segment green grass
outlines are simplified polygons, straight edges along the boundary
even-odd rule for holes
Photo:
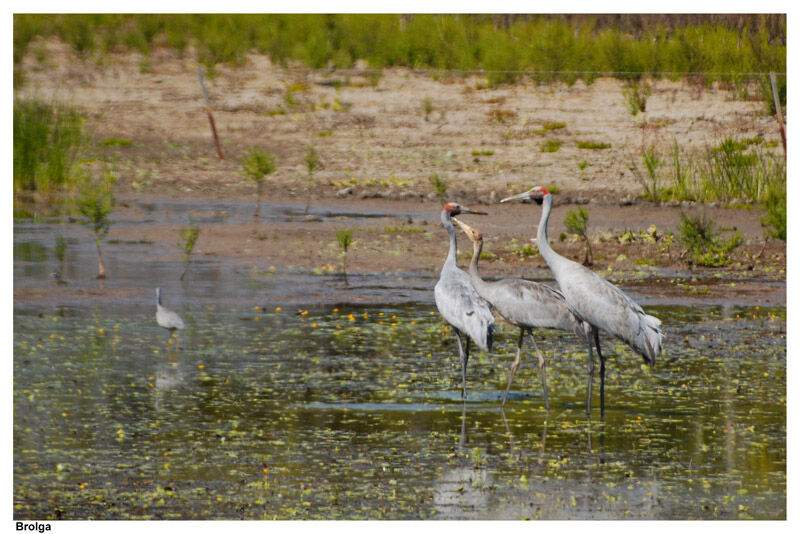
[[[353,67],[358,60],[365,60],[379,81],[381,68],[395,66],[441,70],[485,70],[489,86],[518,81],[522,69],[536,82],[562,81],[572,83],[581,77],[590,84],[601,72],[701,72],[714,73],[786,72],[786,15],[760,15],[711,19],[706,17],[630,15],[631,23],[614,22],[602,15],[577,15],[568,20],[558,15],[504,15],[284,14],[128,14],[18,14],[14,16],[14,65],[18,66],[33,38],[57,36],[84,57],[101,57],[120,48],[136,51],[147,56],[158,46],[167,46],[182,55],[194,49],[197,61],[206,66],[212,76],[216,64],[244,65],[246,54],[252,50],[269,55],[277,63],[299,62],[314,69]],[[705,82],[731,78],[708,75]],[[642,75],[616,74],[623,79],[637,78]],[[785,76],[778,76],[785,95]]]
[[[385,232],[390,233],[425,233],[427,230],[417,227],[390,227],[386,226],[384,229]]]
[[[578,141],[576,146],[580,149],[587,149],[596,150],[607,149],[612,146],[608,143],[598,142],[594,142]]]
[[[112,146],[125,147],[132,146],[132,141],[128,139],[115,137],[110,137],[102,140],[101,144],[104,146]]]
[[[563,143],[563,141],[557,140],[547,140],[541,147],[541,152],[553,153],[558,151]]]
[[[491,156],[495,154],[494,150],[490,149],[473,149],[471,153],[474,156]]]
[[[761,219],[761,223],[765,230],[765,234],[770,237],[784,241],[787,240],[786,224],[787,210],[787,205],[786,190],[772,189],[768,191],[765,202],[766,213]]]
[[[650,95],[651,91],[649,87],[643,86],[638,83],[631,83],[622,88],[622,92],[626,107],[633,117],[637,116],[639,112],[645,112],[647,99]]]
[[[15,193],[26,191],[52,192],[58,189],[72,189],[81,175],[79,167],[88,144],[88,138],[82,127],[82,118],[75,109],[67,106],[47,104],[39,101],[15,99],[13,132],[14,170],[13,180]]]
[[[544,123],[541,129],[536,129],[531,132],[537,135],[544,135],[549,132],[565,128],[567,123],[563,122],[553,121],[551,122]]]
[[[640,173],[640,179],[645,189],[645,198],[655,202],[662,202],[671,200],[732,203],[765,202],[770,194],[786,195],[786,167],[782,154],[767,149],[764,141],[759,138],[739,139],[727,136],[716,145],[700,150],[683,151],[675,140],[668,157],[650,146],[641,157],[647,174]]]

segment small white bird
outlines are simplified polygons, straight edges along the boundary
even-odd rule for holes
[[[168,330],[172,333],[176,330],[182,330],[185,326],[183,321],[177,313],[161,305],[161,293],[160,288],[156,288],[157,306],[156,318],[158,325]]]

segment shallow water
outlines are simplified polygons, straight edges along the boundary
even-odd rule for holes
[[[197,262],[191,283],[176,282],[183,266],[160,261],[148,245],[127,244],[106,255],[117,265],[105,288],[131,291],[129,297],[54,298],[14,302],[14,515],[16,519],[216,518],[479,519],[534,518],[781,519],[786,517],[786,309],[734,304],[674,306],[646,297],[647,310],[661,318],[668,336],[664,356],[652,370],[616,340],[602,338],[607,361],[605,420],[600,421],[597,393],[590,422],[585,415],[587,354],[572,335],[553,331],[536,334],[548,363],[549,414],[543,408],[538,367],[528,345],[504,412],[499,407],[518,332],[501,326],[493,353],[473,353],[468,372],[468,399],[462,403],[454,337],[441,323],[432,301],[433,277],[368,273],[351,277],[349,288],[334,274],[237,270],[223,262]],[[55,288],[48,273],[59,266],[44,224],[15,226],[15,287]],[[78,238],[81,227],[65,226],[70,243],[64,265],[72,288],[92,288],[93,245]],[[153,285],[163,287],[165,304],[180,312],[187,324],[174,343],[154,322]]]

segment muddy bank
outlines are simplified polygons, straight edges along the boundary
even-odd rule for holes
[[[226,280],[264,282],[276,276],[298,289],[280,294],[288,302],[367,302],[375,298],[389,302],[428,301],[447,251],[447,236],[439,221],[440,206],[433,202],[373,200],[367,201],[339,200],[312,203],[308,216],[303,203],[264,202],[258,222],[253,219],[254,204],[216,200],[176,201],[164,197],[121,196],[111,229],[104,243],[104,258],[110,275],[101,288],[96,275],[96,254],[88,229],[76,223],[35,224],[17,221],[15,257],[15,303],[57,300],[79,303],[88,299],[112,301],[128,290],[136,299],[151,300],[151,289],[141,289],[144,271],[177,282],[185,266],[178,243],[181,229],[193,222],[201,230],[184,283],[201,287],[225,285]],[[689,268],[676,241],[667,247],[666,237],[675,227],[681,210],[672,208],[589,206],[589,234],[592,238],[593,270],[624,286],[645,304],[734,303],[765,306],[785,304],[785,248],[782,243],[760,241],[759,211],[705,208],[706,214],[722,225],[736,225],[744,234],[744,244],[733,252],[731,265],[720,268]],[[484,232],[486,243],[480,269],[486,277],[517,276],[552,282],[552,275],[532,243],[541,210],[536,205],[482,206],[490,215],[464,218]],[[550,232],[557,252],[581,262],[585,244],[569,236],[561,240],[564,213],[575,205],[562,205],[555,208]],[[344,228],[353,230],[354,242],[345,258],[350,285],[346,287],[342,276],[342,256],[334,232]],[[55,259],[55,235],[67,238],[70,261],[62,267]],[[460,264],[465,267],[472,253],[461,235]],[[263,304],[255,294],[244,293],[254,306]],[[61,283],[48,275],[63,270]]]

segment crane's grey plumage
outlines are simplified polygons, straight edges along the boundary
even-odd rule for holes
[[[553,328],[573,332],[583,339],[588,339],[588,325],[576,318],[569,308],[563,295],[557,290],[547,285],[518,278],[509,278],[488,282],[482,279],[478,271],[478,263],[483,244],[482,232],[457,219],[453,219],[467,235],[473,244],[473,256],[468,270],[471,282],[478,294],[489,302],[499,315],[520,328],[520,333],[516,357],[512,365],[502,405],[505,405],[514,376],[520,364],[522,344],[527,333],[537,353],[538,357],[545,406],[548,411],[549,407],[546,379],[546,364],[543,356],[537,345],[532,333],[532,328]]]
[[[652,365],[661,355],[663,334],[660,328],[661,321],[656,317],[646,314],[640,306],[618,288],[584,266],[559,255],[551,248],[547,235],[547,226],[552,208],[552,196],[545,187],[535,186],[527,192],[501,200],[501,202],[517,199],[532,199],[543,207],[537,234],[537,242],[540,253],[552,271],[570,308],[575,315],[592,326],[592,335],[600,360],[601,394],[601,415],[604,411],[604,384],[605,364],[599,342],[599,330],[605,331],[626,343]],[[590,374],[587,398],[587,413],[590,409],[591,387],[594,370],[594,359],[590,356]]]
[[[460,358],[462,377],[462,398],[466,398],[466,369],[469,357],[469,342],[471,338],[481,350],[491,350],[494,327],[494,319],[488,302],[478,295],[471,283],[468,275],[456,266],[457,244],[456,233],[450,217],[463,213],[485,214],[471,209],[454,202],[445,205],[441,215],[441,221],[449,235],[449,250],[438,281],[434,289],[435,302],[440,313],[447,323],[452,326],[456,335]],[[465,346],[463,343],[462,335],[467,335]]]
[[[173,332],[175,329],[180,330],[184,329],[184,323],[180,316],[175,312],[161,305],[161,293],[160,288],[156,288],[157,306],[156,319],[158,325]]]

